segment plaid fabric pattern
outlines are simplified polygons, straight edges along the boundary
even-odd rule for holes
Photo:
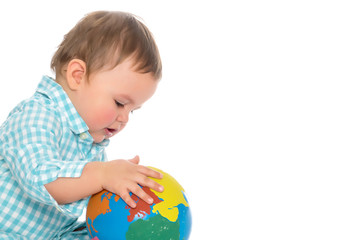
[[[93,139],[88,132],[88,127],[82,119],[61,86],[49,77],[43,77],[35,93],[31,98],[20,103],[9,115],[6,121],[0,128],[0,240],[11,239],[89,239],[85,231],[73,231],[86,225],[77,221],[87,203],[88,198],[67,205],[59,205],[46,190],[44,184],[54,181],[59,177],[79,177],[85,165],[91,161],[105,161],[106,156],[104,149],[108,144],[108,139],[98,144],[94,144]]]

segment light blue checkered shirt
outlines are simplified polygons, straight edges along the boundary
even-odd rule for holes
[[[93,161],[105,161],[106,155],[104,149],[110,141],[106,140],[99,144],[94,144],[93,139],[88,132],[88,127],[82,119],[61,86],[49,77],[43,77],[34,95],[29,99],[22,102],[10,113],[8,118],[0,128],[0,240],[9,239],[13,240],[20,239],[89,239],[85,230],[77,231],[73,230],[86,225],[77,221],[88,201],[88,198],[67,205],[58,205],[43,185],[55,180],[59,177],[79,177],[86,163]]]

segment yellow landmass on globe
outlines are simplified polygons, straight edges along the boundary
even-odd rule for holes
[[[157,182],[163,186],[165,190],[161,193],[151,189],[158,197],[164,200],[160,203],[154,205],[153,210],[154,213],[158,211],[160,215],[168,219],[169,221],[174,222],[178,219],[179,211],[176,206],[182,204],[187,207],[189,207],[188,203],[185,198],[183,194],[185,191],[181,186],[173,177],[166,173],[154,167],[149,167],[163,174],[163,178],[159,180],[160,179],[152,179]]]

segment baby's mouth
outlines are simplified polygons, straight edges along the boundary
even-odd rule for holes
[[[105,130],[105,134],[107,138],[112,137],[117,131],[117,129],[107,128]]]

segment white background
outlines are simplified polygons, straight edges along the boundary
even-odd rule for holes
[[[43,74],[53,75],[49,68],[51,58],[62,38],[84,14],[96,10],[118,10],[131,12],[142,17],[154,35],[160,50],[163,62],[163,78],[156,94],[140,111],[135,112],[127,128],[113,140],[109,148],[109,158],[131,158],[138,154],[143,164],[157,167],[173,175],[186,189],[193,215],[192,239],[360,239],[359,155],[360,133],[359,95],[360,33],[360,16],[357,1],[321,1],[317,0],[289,1],[284,0],[222,1],[87,1],[25,1],[4,1],[0,3],[0,70],[0,121],[4,121],[8,113],[19,101],[32,95]]]

